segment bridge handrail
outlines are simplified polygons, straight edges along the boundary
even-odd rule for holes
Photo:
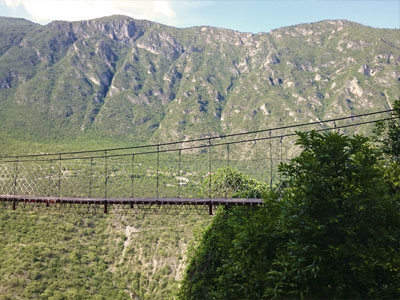
[[[290,129],[307,126],[334,122],[363,117],[380,114],[394,112],[394,109],[387,109],[389,110],[384,110],[343,117],[324,120],[320,120],[312,122],[296,124],[271,128],[223,135],[206,137],[187,140],[175,141],[163,143],[144,145],[133,146],[90,150],[76,151],[52,153],[27,154],[15,155],[8,155],[0,156],[0,159],[15,159],[39,157],[44,157],[64,155],[71,155],[92,153],[117,151],[138,149],[168,146],[180,144],[191,143],[214,140],[217,139],[222,139],[239,136],[254,134],[265,132],[271,132],[279,130]],[[228,144],[244,142],[246,141],[240,141],[238,142],[231,142]],[[155,152],[145,152],[146,154],[153,153],[157,153]],[[361,125],[362,123],[353,125],[356,126]],[[260,138],[264,140],[269,138]],[[225,142],[218,145],[226,144]],[[249,141],[253,141],[256,139],[252,139]],[[179,150],[178,148],[173,151]],[[325,130],[330,130],[330,128]]]
[[[153,151],[149,151],[129,153],[105,155],[91,156],[61,157],[61,155],[90,153],[101,152],[99,151],[70,152],[47,154],[25,155],[7,156],[9,157],[0,156],[0,160],[9,163],[17,162],[18,163],[35,161],[36,162],[40,162],[52,160],[62,161],[69,160],[76,160],[95,159],[104,158],[123,157],[135,155],[144,155],[191,150],[205,148],[222,146],[266,140],[283,138],[296,136],[296,133],[290,133],[286,134],[254,138],[242,140],[225,142],[222,143],[206,144],[195,146],[177,148],[167,149],[158,149]],[[389,117],[380,119],[349,124],[319,129],[314,130],[319,132],[342,129],[352,127],[375,123],[383,121],[392,120],[394,117]],[[103,152],[115,151],[116,149],[121,150],[137,149],[140,147],[128,147],[126,148],[119,148],[100,150]],[[39,157],[48,156],[57,156],[51,159],[39,159],[21,160],[21,158]],[[178,142],[174,143],[158,144],[155,146],[164,145],[178,144]],[[311,125],[320,122],[314,122],[312,123],[307,123],[307,125]],[[142,147],[147,149],[151,145]],[[207,137],[207,141],[211,139]],[[189,141],[184,142],[189,144]],[[4,160],[9,159],[11,160]]]

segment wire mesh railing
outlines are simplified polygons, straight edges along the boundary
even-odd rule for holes
[[[14,197],[12,202],[10,197],[3,197],[2,207],[40,209],[44,206],[42,202],[22,201],[24,197],[51,197],[55,199],[65,199],[69,198],[80,199],[100,199],[105,203],[110,199],[153,199],[155,204],[161,199],[177,199],[176,204],[181,199],[187,199],[186,204],[190,204],[190,199],[210,199],[209,206],[213,206],[213,198],[231,198],[232,194],[225,190],[217,194],[213,190],[213,176],[219,168],[228,167],[239,171],[254,178],[269,184],[272,189],[279,182],[278,165],[297,155],[300,150],[295,143],[297,131],[319,131],[336,130],[346,134],[361,131],[369,133],[376,122],[388,119],[391,110],[387,110],[346,117],[278,127],[262,130],[218,136],[209,136],[196,139],[140,146],[107,149],[44,154],[9,156],[0,156],[0,195]],[[108,209],[122,212],[148,205],[135,202],[118,204],[113,202]],[[90,212],[103,209],[94,200],[94,205],[88,205],[84,208],[73,208],[71,203],[71,210]],[[56,209],[66,203],[47,202],[45,207],[51,206]],[[198,209],[199,205],[180,205],[190,209]],[[155,205],[151,210],[158,211],[162,205]]]

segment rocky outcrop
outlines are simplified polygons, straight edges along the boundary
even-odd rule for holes
[[[333,20],[276,29],[268,33],[251,34],[211,27],[175,28],[122,16],[114,16],[79,22],[55,22],[42,26],[25,21],[3,18],[8,25],[0,29],[0,50],[4,53],[0,57],[0,105],[6,102],[8,111],[3,110],[2,123],[7,130],[16,131],[15,124],[23,120],[34,134],[51,133],[56,136],[89,130],[102,135],[117,136],[122,139],[143,141],[187,138],[204,134],[219,134],[274,126],[279,124],[298,122],[388,108],[392,102],[400,97],[398,86],[399,79],[400,47],[399,30],[376,29],[343,20]],[[15,29],[13,36],[6,30],[11,23]],[[44,121],[38,126],[38,119]]]

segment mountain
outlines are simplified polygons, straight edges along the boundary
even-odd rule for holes
[[[0,18],[0,117],[2,121],[0,131],[35,140],[73,137],[83,135],[113,138],[138,143],[195,137],[202,135],[238,132],[390,108],[393,101],[400,98],[400,29],[377,29],[343,20],[330,20],[276,29],[268,33],[254,34],[204,26],[182,29],[122,16],[113,16],[93,20],[74,22],[56,21],[44,26],[21,19]]]
[[[103,147],[110,146],[116,141],[123,143],[143,143],[265,128],[389,108],[399,96],[400,30],[377,29],[342,20],[318,22],[277,29],[269,33],[252,34],[211,27],[175,28],[147,21],[120,16],[78,22],[54,22],[43,26],[22,19],[0,18],[0,153],[31,151],[62,151],[79,147],[95,147],[89,138],[98,139]],[[139,215],[130,216],[108,215],[81,215],[72,213],[14,211],[0,209],[0,298],[11,299],[172,299],[187,262],[187,249],[195,247],[195,238],[211,220],[209,216]],[[76,138],[79,143],[68,143]],[[248,156],[249,152],[238,151]]]

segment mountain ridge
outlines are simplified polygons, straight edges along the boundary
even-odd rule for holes
[[[199,26],[181,29],[144,20],[137,20],[123,16],[111,16],[97,19],[73,22],[55,21],[43,26],[28,21],[0,18],[0,49],[9,49],[0,52],[0,116],[4,122],[0,130],[41,139],[88,134],[138,142],[159,141],[228,133],[274,126],[290,122],[307,121],[364,112],[368,109],[387,109],[400,94],[396,85],[399,80],[400,40],[397,36],[398,29],[375,29],[345,20],[328,20],[274,29],[268,33],[242,33],[237,31],[206,26]],[[7,32],[4,23],[14,23],[14,33]]]

